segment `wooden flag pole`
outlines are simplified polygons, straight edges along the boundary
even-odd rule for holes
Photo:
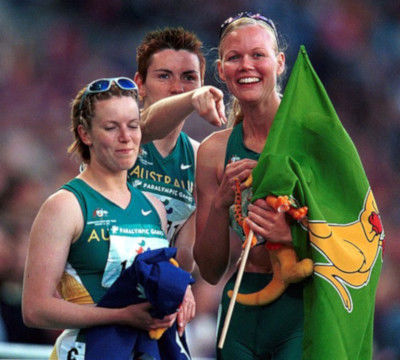
[[[223,348],[228,329],[232,315],[242,278],[250,249],[252,240],[254,234],[251,229],[246,240],[246,245],[243,254],[239,269],[237,275],[236,281],[235,282],[232,296],[229,305],[218,345],[219,350]]]

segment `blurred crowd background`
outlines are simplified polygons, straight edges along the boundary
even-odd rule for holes
[[[386,235],[384,265],[377,293],[374,343],[376,360],[388,360],[400,358],[400,192],[400,11],[400,2],[396,0],[219,0],[76,0],[72,1],[50,0],[0,0],[0,274],[0,341],[51,344],[59,332],[28,329],[22,325],[20,309],[23,271],[30,227],[41,203],[62,184],[77,174],[79,164],[67,156],[66,149],[72,138],[69,129],[69,104],[79,89],[96,78],[121,75],[133,76],[136,69],[135,50],[146,31],[165,26],[182,26],[197,33],[203,42],[208,64],[206,83],[223,88],[216,75],[215,65],[219,26],[226,18],[244,10],[259,12],[274,20],[287,46],[286,54],[289,74],[301,43],[305,45],[314,66],[325,86],[339,116],[358,149],[380,209]],[[188,328],[189,342],[194,356],[213,357],[217,307],[222,287],[204,284],[196,270],[197,317]],[[215,129],[193,115],[185,124],[185,132],[199,141]]]

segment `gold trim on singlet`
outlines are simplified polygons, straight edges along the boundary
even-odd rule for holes
[[[57,287],[57,290],[64,300],[77,304],[93,304],[94,302],[92,298],[85,287],[71,275],[66,272],[65,271]]]

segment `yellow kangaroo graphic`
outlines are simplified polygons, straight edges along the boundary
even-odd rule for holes
[[[383,246],[383,242],[384,234],[377,206],[370,188],[366,195],[363,208],[360,213],[358,220],[352,223],[346,224],[329,224],[325,222],[311,221],[304,220],[303,225],[308,229],[311,245],[316,249],[327,259],[328,263],[318,263],[314,264],[314,273],[326,280],[336,289],[343,303],[346,310],[350,313],[353,308],[353,302],[347,286],[354,288],[360,288],[368,284],[373,266],[378,256],[379,248]]]

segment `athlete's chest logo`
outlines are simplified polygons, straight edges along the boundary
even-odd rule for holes
[[[185,164],[181,163],[180,165],[180,169],[182,170],[186,170],[192,167],[192,164]]]
[[[144,209],[141,209],[141,212],[143,216],[148,216],[152,211],[153,210],[149,210],[145,211]]]

